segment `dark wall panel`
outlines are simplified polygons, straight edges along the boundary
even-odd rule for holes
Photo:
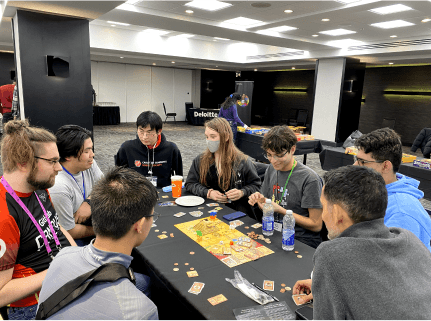
[[[240,80],[237,78],[235,78],[235,72],[221,71],[202,70],[201,75],[201,104],[200,108],[208,108],[217,109],[219,104],[223,103],[226,97],[233,93],[235,89],[235,80]]]
[[[359,130],[363,133],[367,133],[382,127],[383,118],[395,119],[395,125],[394,130],[398,132],[401,136],[403,144],[411,145],[421,129],[425,127],[431,127],[431,96],[393,95],[384,94],[383,91],[388,90],[421,91],[431,91],[431,66],[407,66],[403,67],[393,67],[367,68],[365,74],[364,88],[363,95],[366,101],[362,103]]]
[[[25,117],[30,119],[32,125],[42,126],[55,132],[63,124],[76,124],[91,130],[93,129],[92,108],[90,51],[89,40],[89,24],[87,20],[56,16],[18,10],[17,19],[19,38],[19,47],[16,52],[20,54]],[[47,55],[69,57],[69,78],[47,77],[46,60]]]
[[[14,54],[12,53],[0,53],[0,86],[13,83],[12,82],[11,77],[11,71],[14,71],[15,69]]]

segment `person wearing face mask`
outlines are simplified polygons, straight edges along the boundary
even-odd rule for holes
[[[162,132],[163,121],[157,113],[150,111],[145,111],[138,116],[136,124],[137,128],[137,138],[132,140],[127,141],[122,144],[115,158],[115,165],[127,167],[132,169],[143,175],[157,187],[162,187],[171,185],[171,175],[183,175],[183,167],[181,154],[176,144],[166,140],[165,136]]]
[[[242,126],[246,129],[249,127],[242,122],[242,121],[239,117],[237,111],[237,105],[238,100],[241,100],[241,95],[237,93],[233,93],[221,104],[221,108],[218,116],[227,120],[231,128],[233,135],[234,142],[236,142],[237,130],[237,126],[238,124]]]
[[[195,195],[210,199],[220,203],[225,203],[230,207],[234,209],[251,215],[251,208],[248,204],[248,197],[252,194],[260,190],[261,182],[257,174],[255,167],[250,158],[237,149],[233,142],[233,134],[230,125],[224,118],[215,118],[205,123],[205,132],[207,147],[206,151],[194,159],[188,174],[187,179],[185,184],[186,190]]]

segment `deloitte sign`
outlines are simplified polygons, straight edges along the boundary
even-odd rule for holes
[[[195,111],[194,113],[194,117],[214,117],[212,118],[218,117],[218,113],[212,112],[199,112]]]

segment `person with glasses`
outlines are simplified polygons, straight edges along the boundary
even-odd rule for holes
[[[315,248],[321,243],[320,231],[322,227],[322,206],[320,200],[320,195],[322,187],[321,179],[313,170],[299,162],[293,156],[296,150],[297,138],[294,132],[287,126],[275,126],[263,138],[262,148],[265,152],[264,157],[269,160],[270,164],[265,174],[260,192],[252,194],[249,198],[249,204],[255,207],[255,214],[261,219],[262,215],[263,199],[266,198],[272,199],[272,203],[274,207],[275,229],[281,233],[283,217],[286,213],[286,210],[292,210],[296,225],[295,228],[295,239]]]
[[[146,238],[153,223],[158,217],[154,210],[158,197],[156,188],[143,176],[128,168],[116,167],[105,174],[93,188],[91,201],[93,226],[96,237],[88,246],[66,249],[50,264],[39,298],[39,304],[43,302],[64,285],[68,282],[107,263],[119,263],[129,269],[132,259],[132,249],[142,244]],[[95,320],[120,319],[141,320],[158,319],[158,313],[156,305],[149,299],[149,286],[150,278],[140,273],[134,273],[136,280],[136,286],[126,277],[113,282],[98,282],[89,288],[81,295],[51,316],[50,319],[83,320]]]
[[[358,154],[354,157],[355,162],[354,165],[372,168],[382,175],[385,181],[388,194],[388,204],[384,221],[388,227],[399,227],[407,229],[414,233],[424,244],[431,252],[431,220],[429,215],[425,210],[419,200],[425,195],[422,191],[418,189],[420,182],[417,180],[396,172],[399,170],[402,159],[402,144],[399,135],[393,130],[389,128],[382,128],[363,135],[355,141],[355,145],[358,149]]]
[[[10,305],[8,312],[9,319],[35,319],[40,289],[47,270],[54,257],[67,246],[76,245],[73,239],[69,234],[59,223],[59,219],[51,201],[48,189],[54,184],[57,174],[62,171],[59,161],[59,155],[56,144],[56,137],[50,132],[42,128],[31,127],[27,120],[13,120],[6,123],[1,145],[1,156],[3,171],[0,183],[0,307]]]
[[[77,125],[64,125],[56,131],[57,145],[60,156],[60,163],[63,170],[59,174],[56,179],[55,185],[49,189],[52,201],[58,214],[60,223],[69,233],[75,240],[78,246],[82,246],[88,244],[94,236],[94,232],[91,223],[91,217],[90,196],[93,186],[103,175],[94,159],[93,144],[90,131]]]
[[[156,187],[162,187],[171,185],[171,175],[183,175],[183,167],[181,154],[176,144],[166,140],[165,136],[162,132],[163,121],[157,113],[150,111],[145,111],[139,115],[136,122],[137,130],[137,138],[127,141],[122,144],[115,157],[115,165],[131,168],[148,178]]]
[[[248,196],[260,189],[261,181],[250,158],[240,151],[233,143],[233,134],[229,123],[223,118],[218,117],[206,122],[205,125],[205,134],[207,147],[205,151],[194,159],[189,171],[185,185],[186,189],[193,194],[199,196],[223,203],[232,208],[250,215],[253,217],[250,205],[248,203]]]

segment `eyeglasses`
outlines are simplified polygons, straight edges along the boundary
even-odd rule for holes
[[[145,217],[153,217],[153,223],[157,221],[157,219],[162,215],[160,214],[155,212],[154,211],[152,215],[144,216]]]
[[[354,163],[358,162],[357,163],[361,166],[363,166],[367,163],[382,163],[385,161],[376,160],[378,161],[372,161],[366,160],[359,158],[355,155],[354,156]]]
[[[157,133],[147,132],[145,132],[143,128],[138,128],[138,132],[143,136],[153,137],[157,135]]]
[[[43,158],[42,157],[34,156],[34,158],[39,159],[41,159],[51,163],[51,164],[54,168],[56,164],[59,163],[59,160],[55,160]]]
[[[265,159],[269,160],[269,158],[272,158],[276,160],[277,159],[283,158],[288,152],[287,150],[283,155],[280,156],[276,155],[271,155],[266,153],[263,155]]]

